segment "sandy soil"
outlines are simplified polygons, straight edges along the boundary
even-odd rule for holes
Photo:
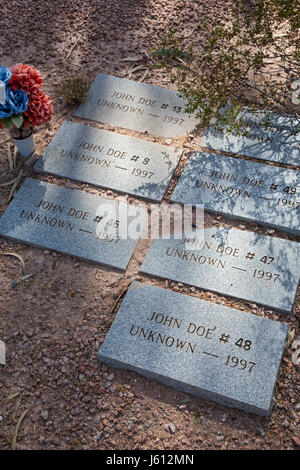
[[[298,295],[293,314],[289,316],[256,305],[167,281],[162,281],[138,274],[139,267],[149,247],[149,241],[140,241],[125,274],[68,256],[0,239],[0,251],[15,251],[26,261],[26,272],[35,275],[14,287],[14,282],[22,276],[20,261],[11,257],[0,256],[0,337],[7,344],[7,365],[0,367],[0,449],[11,448],[17,422],[24,411],[28,410],[17,436],[17,449],[292,449],[300,446],[300,426],[299,371],[291,360],[291,349],[285,352],[275,397],[277,403],[271,416],[263,418],[192,397],[130,372],[114,370],[97,361],[97,353],[114,318],[117,309],[116,300],[133,278],[210,301],[288,323],[299,337],[300,304]],[[35,133],[36,151],[40,155],[64,120],[73,119],[74,107],[64,105],[58,93],[59,82],[70,74],[84,71],[92,80],[98,72],[120,75],[130,66],[121,60],[132,55],[142,56],[168,26],[173,26],[190,37],[204,11],[210,12],[211,16],[221,15],[226,19],[226,1],[158,0],[87,0],[27,1],[12,0],[0,6],[0,26],[4,40],[0,45],[0,63],[6,67],[18,62],[35,64],[45,78],[45,91],[54,99],[55,111],[52,123]],[[162,139],[106,125],[88,123],[96,127],[182,147],[185,152],[164,199],[166,203],[187,160],[189,148],[199,148],[197,134],[181,140]],[[206,215],[206,225],[235,226],[239,228],[298,241],[295,237],[265,228],[255,223],[235,222],[219,216]],[[139,199],[67,180],[35,174],[29,169],[28,174],[36,178],[93,193],[140,203]],[[172,88],[167,76],[159,71],[150,71],[145,82]],[[7,148],[7,142],[0,149],[0,172],[8,173]],[[0,214],[7,208],[10,187],[0,187]],[[131,78],[138,80],[145,71],[137,71]],[[6,135],[1,131],[0,142]]]

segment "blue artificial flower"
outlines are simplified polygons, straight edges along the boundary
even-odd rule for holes
[[[8,85],[6,88],[6,104],[0,104],[0,118],[7,118],[15,114],[21,114],[27,110],[28,106],[28,97],[27,93],[17,89],[13,91]]]
[[[2,66],[0,66],[0,81],[3,81],[6,85],[9,82],[12,75],[11,71],[9,69]]]

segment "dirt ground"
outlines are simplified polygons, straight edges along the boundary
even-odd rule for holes
[[[116,314],[116,301],[131,279],[135,279],[287,323],[299,338],[300,302],[299,292],[292,315],[288,316],[260,306],[168,281],[163,281],[137,274],[149,246],[148,240],[139,242],[125,274],[65,255],[16,243],[0,238],[0,252],[12,251],[21,255],[26,263],[25,273],[34,275],[16,285],[16,281],[22,276],[21,264],[17,258],[0,256],[0,338],[7,344],[7,364],[0,367],[0,449],[10,449],[15,436],[17,449],[280,449],[294,449],[300,446],[300,398],[299,371],[291,360],[291,349],[285,352],[275,397],[277,403],[270,417],[260,417],[225,407],[187,395],[131,372],[114,370],[97,361],[97,353]],[[63,0],[49,1],[12,0],[0,4],[0,25],[3,39],[0,44],[0,65],[8,66],[21,62],[35,65],[45,78],[44,90],[53,98],[55,109],[52,123],[35,132],[36,153],[41,154],[65,119],[85,122],[73,116],[76,108],[64,104],[58,92],[60,81],[74,73],[84,72],[92,80],[99,71],[119,76],[133,65],[121,60],[129,56],[142,56],[168,26],[172,26],[190,37],[196,30],[199,19],[205,11],[211,14],[212,22],[217,14],[226,18],[227,10],[226,1],[158,0]],[[167,202],[187,160],[189,148],[199,148],[196,135],[181,140],[163,139],[106,125],[88,122],[93,126],[184,148],[185,152],[164,198]],[[205,215],[206,226],[230,226],[298,241],[295,237],[251,223],[233,221],[219,216]],[[140,199],[68,180],[35,174],[31,169],[27,171],[32,177],[97,194],[140,203]],[[174,86],[162,71],[149,71],[145,82],[170,88]],[[7,147],[7,142],[0,147],[0,173],[8,172]],[[0,215],[5,211],[11,186],[0,187]],[[138,70],[130,78],[139,80],[146,71]],[[16,425],[25,410],[25,414],[16,437]],[[0,142],[7,135],[0,131]]]

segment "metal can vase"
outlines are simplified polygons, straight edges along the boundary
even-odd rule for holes
[[[12,136],[12,138],[17,148],[19,153],[23,158],[27,158],[31,156],[34,152],[35,147],[34,145],[34,141],[32,131],[29,135],[24,138]]]

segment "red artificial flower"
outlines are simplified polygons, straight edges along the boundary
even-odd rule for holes
[[[52,115],[53,109],[53,103],[49,96],[40,90],[36,91],[34,95],[29,96],[28,109],[23,113],[24,119],[24,127],[30,127],[39,126],[46,123],[46,122],[50,121]]]
[[[27,92],[29,99],[31,95],[36,95],[40,90],[43,84],[42,76],[34,66],[23,64],[17,64],[10,68],[13,75],[10,80],[9,84],[12,89],[19,89],[24,92]]]

